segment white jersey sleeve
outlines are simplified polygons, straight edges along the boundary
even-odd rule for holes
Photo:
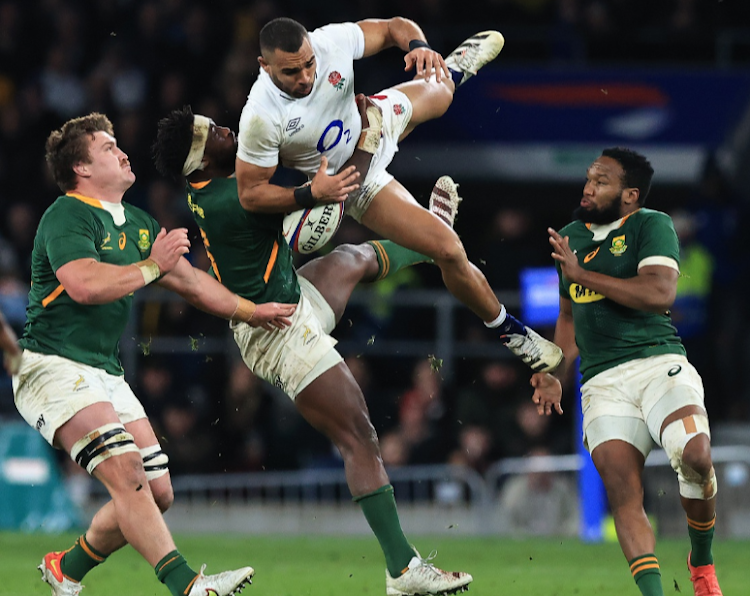
[[[312,90],[308,96],[300,98],[292,97],[276,86],[270,76],[262,69],[250,92],[240,119],[237,157],[242,160],[260,167],[270,168],[280,165],[297,170],[312,178],[318,169],[323,155],[328,159],[328,174],[334,174],[352,155],[361,131],[361,119],[354,97],[354,60],[362,57],[364,52],[364,32],[356,23],[343,23],[324,26],[309,33],[310,42],[316,58],[316,72]]]
[[[341,23],[339,24],[330,24],[319,28],[312,32],[313,36],[320,34],[327,38],[345,52],[351,54],[354,60],[359,60],[364,56],[365,42],[364,33],[360,26],[355,23]]]
[[[261,167],[269,168],[277,166],[279,161],[279,150],[282,138],[281,132],[277,124],[278,119],[273,117],[259,104],[249,99],[242,111],[239,128],[237,156],[243,161]]]

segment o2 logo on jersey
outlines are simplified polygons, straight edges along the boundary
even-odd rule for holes
[[[326,127],[319,140],[317,146],[318,152],[323,153],[332,150],[341,140],[345,135],[346,139],[345,141],[348,145],[351,139],[351,134],[349,129],[344,130],[344,123],[340,120],[334,120]]]

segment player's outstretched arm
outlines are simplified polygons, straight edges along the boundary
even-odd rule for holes
[[[363,57],[370,56],[390,47],[397,47],[406,53],[404,59],[406,72],[416,68],[416,75],[429,79],[434,69],[437,83],[441,81],[444,76],[450,80],[451,74],[441,54],[432,49],[427,43],[425,35],[419,26],[413,21],[400,17],[396,17],[389,19],[367,19],[357,23],[363,31],[365,39],[365,48]]]
[[[186,259],[181,258],[171,272],[161,278],[158,284],[177,293],[193,306],[221,318],[245,322],[254,327],[262,327],[268,330],[287,327],[291,323],[289,319],[296,309],[296,304],[267,303],[258,305],[233,293],[208,274],[194,267]]]
[[[3,353],[3,361],[4,367],[10,376],[18,372],[21,362],[21,356],[22,352],[18,344],[15,333],[6,320],[1,311],[0,314],[0,348]]]
[[[558,414],[564,413],[561,405],[562,391],[562,384],[567,382],[572,371],[570,364],[578,358],[578,348],[575,341],[575,333],[570,299],[560,297],[560,308],[554,336],[554,342],[563,349],[564,359],[554,373],[536,373],[532,375],[530,383],[534,389],[532,400],[537,406],[538,414],[550,415],[553,407]]]
[[[154,241],[149,258],[133,265],[120,266],[101,262],[91,258],[76,259],[65,264],[57,269],[56,276],[68,295],[76,302],[89,305],[109,303],[119,299],[143,287],[174,267],[181,256],[189,251],[190,244],[186,228],[180,228],[167,232],[163,227]]]
[[[272,213],[284,213],[307,207],[312,207],[317,204],[343,202],[349,194],[359,188],[358,181],[360,177],[354,166],[346,168],[334,175],[328,175],[327,170],[328,164],[326,156],[322,156],[320,166],[311,185],[307,184],[297,188],[288,188],[271,184],[270,180],[276,168],[264,168],[245,162],[237,157],[235,169],[240,202],[244,209],[251,212]]]

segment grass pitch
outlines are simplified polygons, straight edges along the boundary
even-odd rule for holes
[[[420,537],[414,541],[425,557],[434,548],[440,552],[434,562],[447,570],[460,569],[472,573],[475,579],[468,594],[475,596],[639,596],[618,544],[585,545],[570,539],[511,540],[504,538],[466,538]],[[257,570],[254,583],[243,592],[243,596],[383,596],[385,592],[382,554],[374,538],[304,537],[300,538],[176,535],[177,546],[196,570],[206,562],[208,574],[249,564]],[[76,539],[76,534],[50,536],[0,532],[0,596],[48,596],[50,592],[35,569],[45,552],[67,548]],[[85,577],[83,596],[169,596],[167,589],[158,582],[152,568],[127,546]],[[746,594],[748,582],[747,562],[750,558],[750,542],[722,541],[713,546],[719,577],[725,596]],[[693,594],[685,564],[689,543],[686,535],[684,540],[662,540],[657,545],[665,594]]]

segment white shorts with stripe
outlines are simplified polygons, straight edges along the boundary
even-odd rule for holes
[[[255,375],[283,390],[293,399],[316,378],[343,360],[334,347],[337,342],[330,334],[336,325],[335,316],[331,308],[312,283],[300,276],[301,298],[291,319],[292,325],[282,330],[267,331],[261,328],[254,328],[245,323],[231,322],[230,326],[245,363]]]
[[[598,374],[584,384],[581,389],[584,443],[590,452],[606,441],[618,439],[634,445],[645,457],[649,454],[654,444],[661,445],[660,434],[662,424],[669,415],[683,407],[692,405],[704,408],[704,390],[701,377],[684,355],[666,354],[626,362]]]
[[[29,425],[37,429],[48,443],[53,444],[56,431],[76,414],[93,403],[110,402],[121,422],[125,424],[147,417],[144,408],[122,376],[112,375],[101,369],[55,355],[47,355],[25,350],[20,371],[13,379],[14,401],[19,412]]]
[[[378,149],[374,156],[368,173],[359,191],[346,200],[346,213],[359,222],[375,196],[389,183],[393,180],[393,176],[386,171],[398,150],[398,139],[407,127],[411,119],[413,108],[410,100],[402,91],[390,88],[370,97],[381,109],[383,114],[383,124],[381,141]]]

